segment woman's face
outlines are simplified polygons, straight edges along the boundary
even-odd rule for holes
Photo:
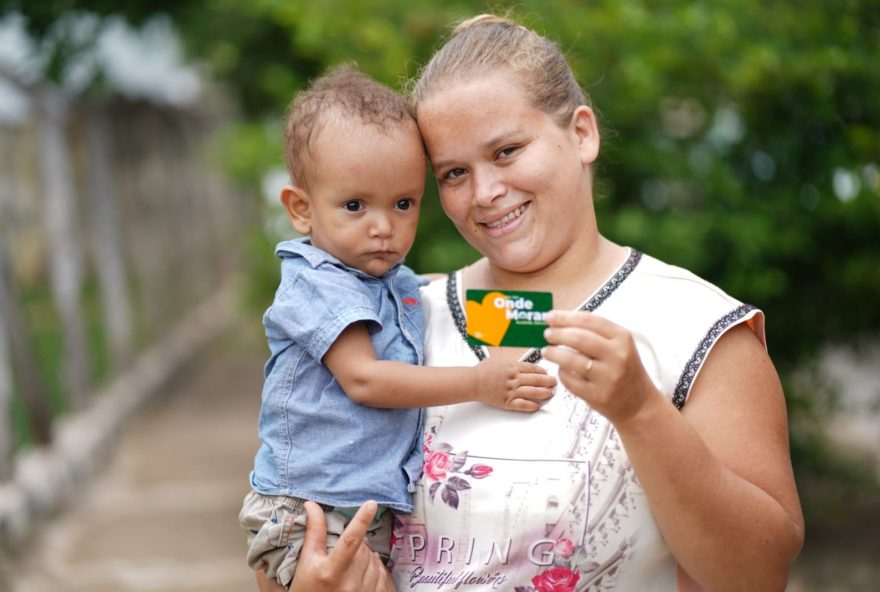
[[[596,232],[592,201],[590,167],[598,152],[599,138],[592,111],[587,107],[580,107],[566,126],[562,127],[546,113],[534,107],[513,74],[500,73],[488,77],[459,83],[428,96],[418,107],[418,121],[437,180],[443,208],[464,238],[499,268],[520,273],[540,271],[572,249],[577,249],[594,239]]]

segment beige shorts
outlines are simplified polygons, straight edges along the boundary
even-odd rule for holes
[[[266,496],[252,491],[245,497],[239,517],[240,524],[247,534],[248,549],[247,562],[253,570],[264,569],[267,577],[286,587],[290,584],[297,564],[305,533],[306,517],[303,499],[281,496]],[[372,549],[386,561],[390,553],[392,529],[392,511],[383,511],[367,532],[367,540]],[[327,548],[332,550],[350,519],[349,512],[344,513],[322,505],[327,519]]]

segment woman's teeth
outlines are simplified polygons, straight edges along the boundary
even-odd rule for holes
[[[508,223],[517,218],[525,211],[526,207],[524,204],[509,213],[500,219],[496,221],[489,223],[485,224],[490,228],[497,228],[502,226]]]

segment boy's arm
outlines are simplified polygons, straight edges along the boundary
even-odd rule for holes
[[[359,322],[351,325],[342,332],[324,356],[323,361],[348,396],[355,402],[376,407],[399,408],[423,407],[477,401],[500,408],[519,411],[536,411],[542,402],[551,397],[555,379],[547,375],[542,367],[524,362],[506,362],[488,359],[473,367],[428,367],[400,362],[377,359],[365,323]]]

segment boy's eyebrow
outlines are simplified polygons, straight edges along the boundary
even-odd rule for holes
[[[517,128],[511,128],[497,133],[481,145],[481,149],[489,149],[505,141],[510,137],[516,135],[521,131]],[[445,167],[456,161],[452,159],[440,161],[437,162],[431,161],[432,169],[437,170]]]

